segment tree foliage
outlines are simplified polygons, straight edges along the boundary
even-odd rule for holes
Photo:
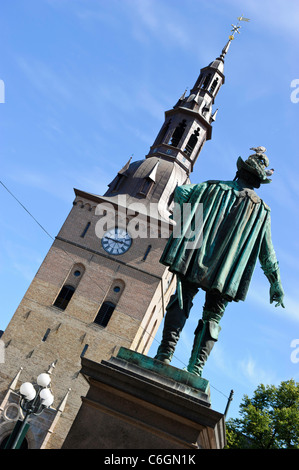
[[[239,412],[241,417],[228,420],[226,424],[227,432],[227,448],[278,449],[299,449],[299,384],[292,380],[282,382],[278,387],[271,385],[259,385],[252,399],[245,395],[241,404]]]

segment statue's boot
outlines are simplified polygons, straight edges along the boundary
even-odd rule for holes
[[[189,372],[194,374],[198,376],[202,376],[202,371],[205,364],[209,355],[212,350],[220,332],[221,328],[216,321],[212,320],[202,320],[201,318],[195,331],[195,336],[191,355],[187,369]]]
[[[167,364],[171,362],[174,352],[182,330],[188,317],[193,304],[192,299],[194,295],[184,295],[183,302],[183,309],[180,308],[177,294],[174,294],[171,298],[167,306],[164,324],[162,339],[155,358]]]

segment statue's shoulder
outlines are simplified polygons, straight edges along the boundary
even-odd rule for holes
[[[238,190],[238,187],[237,182],[233,181],[214,180],[209,180],[205,182],[205,184],[210,185],[220,186],[221,188],[222,189],[226,191],[231,190]]]
[[[245,188],[238,183],[238,181],[231,181],[213,180],[209,180],[204,183],[210,185],[214,185],[220,187],[225,191],[233,191],[236,197],[241,198],[250,198],[253,203],[257,204],[262,204],[265,210],[270,211],[270,207],[261,199],[253,189]]]
[[[271,210],[271,209],[261,198],[261,201],[265,209],[266,210],[270,212]]]
[[[213,185],[216,186],[220,186],[224,189],[236,189],[237,187],[236,182],[232,181],[212,180],[208,180],[197,184],[188,184],[177,187],[179,188],[183,188],[194,189],[206,187]]]
[[[222,183],[221,182],[220,180],[209,180],[203,183],[209,185],[215,184],[216,186],[218,183]]]

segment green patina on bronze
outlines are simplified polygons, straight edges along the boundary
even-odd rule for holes
[[[244,187],[242,182],[236,181],[210,181],[197,185],[187,185],[178,187],[175,193],[175,202],[182,204],[188,202],[192,205],[191,213],[196,210],[197,204],[203,204],[203,215],[202,242],[200,248],[194,251],[185,247],[189,240],[183,235],[189,228],[186,224],[181,238],[170,237],[160,261],[169,267],[171,271],[190,282],[205,290],[217,290],[228,300],[240,301],[245,299],[256,262],[259,257],[262,267],[268,269],[269,262],[273,267],[273,271],[278,268],[276,257],[271,240],[270,221],[270,209],[256,194],[253,190]]]
[[[284,307],[283,300],[284,294],[281,283],[278,263],[271,239],[271,224],[270,209],[253,189],[270,182],[268,175],[266,168],[269,164],[269,159],[264,153],[265,147],[253,148],[256,153],[252,155],[244,162],[240,156],[237,162],[237,173],[234,181],[208,181],[203,183],[180,186],[175,191],[174,200],[182,209],[179,213],[184,214],[183,206],[188,202],[190,210],[188,216],[174,221],[181,227],[180,237],[172,234],[164,250],[160,262],[169,267],[169,270],[177,275],[177,292],[171,299],[167,307],[162,341],[157,352],[156,359],[169,363],[180,334],[192,306],[192,301],[199,287],[206,292],[206,300],[203,311],[203,315],[195,332],[195,341],[187,370],[199,376],[220,331],[219,322],[229,301],[245,301],[257,259],[270,283],[270,302],[276,302],[276,306]],[[202,209],[202,224],[196,228],[196,215],[200,205]]]
[[[188,371],[179,369],[175,367],[166,365],[162,362],[149,357],[126,348],[121,347],[117,355],[117,358],[121,359],[131,364],[133,364],[145,370],[151,371],[159,376],[168,378],[180,384],[184,384],[199,392],[202,392],[208,395],[210,394],[210,388],[208,380],[205,379],[190,373]]]

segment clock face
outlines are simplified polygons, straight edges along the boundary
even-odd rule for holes
[[[106,232],[102,239],[102,245],[105,251],[109,253],[109,254],[118,255],[124,254],[130,247],[132,243],[132,239],[128,233],[125,229],[115,227]]]

